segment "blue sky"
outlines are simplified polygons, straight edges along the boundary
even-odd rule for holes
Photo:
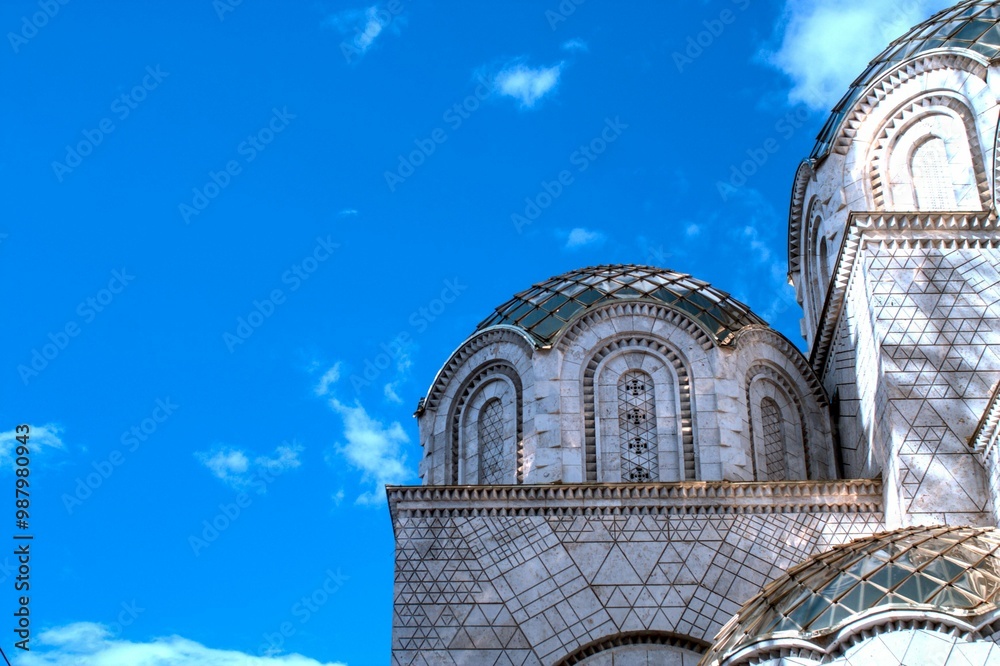
[[[0,540],[14,535],[14,426],[31,425],[31,653],[15,649],[9,629],[0,630],[0,646],[18,664],[386,664],[390,656],[393,540],[382,485],[415,483],[420,449],[412,412],[440,365],[492,308],[536,281],[582,266],[606,263],[654,264],[693,274],[740,298],[798,344],[798,311],[786,282],[785,234],[791,178],[837,97],[887,41],[946,3],[924,0],[900,9],[889,0],[732,0],[692,3],[509,2],[278,3],[259,0],[105,3],[11,0],[0,7],[0,63],[6,88],[0,167],[6,205],[0,224],[0,264],[6,312],[0,393],[0,487],[9,513]],[[0,556],[0,613],[17,610],[12,556]]]

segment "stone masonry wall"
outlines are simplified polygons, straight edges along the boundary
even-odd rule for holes
[[[760,484],[707,483],[465,487],[398,487],[388,489],[396,541],[396,567],[392,652],[394,664],[560,664],[597,643],[612,641],[616,636],[667,635],[688,641],[684,649],[703,648],[730,617],[767,582],[810,555],[882,528],[881,487],[877,481],[831,481]]]

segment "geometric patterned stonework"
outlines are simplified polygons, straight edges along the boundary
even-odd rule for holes
[[[882,529],[882,490],[878,480],[766,483],[587,484],[550,486],[388,487],[388,493],[397,547],[392,652],[394,664],[531,664],[592,663],[581,656],[597,651],[592,647],[617,636],[629,636],[640,645],[670,640],[680,655],[703,651],[723,624],[766,583],[811,554]],[[614,649],[641,651],[642,647],[628,646]]]
[[[885,415],[891,429],[888,456],[898,467],[889,473],[896,478],[901,513],[909,515],[908,523],[985,524],[990,521],[990,501],[982,466],[969,443],[994,386],[1000,379],[1000,311],[998,286],[1000,254],[996,250],[869,246],[865,258],[866,278],[880,351],[882,378],[887,403]]]
[[[886,520],[889,526],[944,523],[974,525],[992,524],[997,511],[997,490],[987,479],[998,477],[992,457],[975,448],[973,439],[1000,375],[1000,228],[988,212],[950,213],[852,213],[810,356],[830,395],[839,429],[843,476],[884,478]]]

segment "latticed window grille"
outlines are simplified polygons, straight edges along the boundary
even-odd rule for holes
[[[652,379],[644,373],[636,371],[630,371],[623,374],[619,380],[618,391],[621,468],[621,477],[623,482],[636,482],[657,481],[659,477],[654,391]]]
[[[480,452],[480,483],[487,484],[502,484],[507,482],[504,453],[504,438],[503,433],[504,427],[502,403],[499,398],[493,398],[486,403],[480,411],[478,426],[478,432]]]
[[[913,153],[911,164],[911,176],[917,204],[921,210],[954,210],[958,207],[956,194],[950,171],[952,166],[948,158],[945,143],[941,138],[935,137],[920,145]]]
[[[785,460],[785,446],[781,412],[777,404],[773,399],[765,397],[761,400],[760,408],[766,479],[772,481],[787,480],[787,472]]]

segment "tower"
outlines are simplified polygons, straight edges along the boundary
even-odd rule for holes
[[[942,523],[978,525],[997,524],[995,423],[979,421],[997,399],[993,391],[1000,379],[1000,318],[995,197],[998,68],[994,62],[1000,55],[1000,7],[990,2],[964,2],[933,17],[894,42],[860,76],[833,111],[810,156],[797,170],[791,204],[789,238],[789,275],[805,314],[802,328],[809,345],[809,358],[835,407],[844,477],[883,477],[887,526]]]

